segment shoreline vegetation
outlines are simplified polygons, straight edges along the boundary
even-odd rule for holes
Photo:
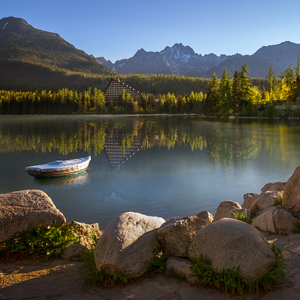
[[[29,115],[44,114],[48,115],[57,114],[115,114],[143,115],[152,114],[194,114],[211,117],[243,117],[300,118],[300,54],[296,68],[290,67],[283,72],[279,79],[276,75],[272,66],[269,69],[267,79],[252,79],[247,76],[248,70],[247,64],[243,65],[240,71],[236,71],[232,77],[225,68],[221,79],[217,78],[215,74],[209,79],[194,78],[174,75],[153,75],[149,76],[139,75],[119,76],[127,83],[143,92],[140,99],[132,99],[131,95],[124,92],[119,97],[119,107],[112,102],[106,103],[104,94],[99,87],[104,88],[105,83],[109,81],[109,76],[98,80],[98,87],[80,90],[65,88],[54,91],[48,90],[32,91],[0,90],[0,115]]]

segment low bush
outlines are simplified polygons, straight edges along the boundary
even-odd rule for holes
[[[59,256],[67,246],[78,242],[80,240],[73,234],[74,226],[74,222],[69,225],[56,226],[55,220],[52,225],[45,228],[39,226],[33,229],[29,229],[28,227],[24,230],[16,233],[11,237],[7,240],[0,243],[0,258],[7,260],[11,258],[23,257],[31,257],[29,256],[38,257],[51,258]]]
[[[251,224],[255,218],[255,214],[251,213],[248,213],[247,209],[245,209],[243,213],[237,212],[239,213],[232,213],[232,215],[233,215],[235,219],[242,221],[246,223]]]

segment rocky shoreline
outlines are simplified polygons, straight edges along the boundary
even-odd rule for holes
[[[261,194],[250,193],[244,194],[244,201],[242,205],[229,200],[223,201],[217,209],[215,216],[206,211],[200,212],[197,216],[174,217],[167,220],[157,217],[146,216],[135,212],[126,212],[110,221],[104,231],[100,231],[98,224],[87,224],[76,222],[77,234],[80,239],[80,244],[69,246],[60,257],[69,262],[75,259],[90,246],[92,233],[100,238],[95,248],[94,257],[98,269],[104,268],[111,276],[120,272],[130,278],[140,278],[147,270],[154,250],[167,252],[167,260],[166,269],[186,278],[191,287],[198,283],[198,278],[191,273],[191,259],[202,254],[205,258],[210,259],[213,270],[220,270],[239,266],[241,276],[246,280],[255,280],[267,273],[270,268],[275,262],[275,256],[268,245],[274,242],[280,247],[293,243],[284,255],[290,259],[290,267],[286,272],[287,278],[281,288],[266,295],[251,295],[252,299],[282,299],[275,296],[281,293],[290,293],[300,298],[300,243],[300,234],[294,234],[295,224],[299,224],[300,210],[300,166],[286,182],[280,182],[268,183],[262,187]],[[36,190],[25,190],[0,195],[0,240],[4,241],[17,231],[21,231],[27,227],[33,228],[40,225],[48,227],[55,219],[58,225],[66,223],[66,219],[44,192]],[[2,272],[2,289],[9,290],[10,285],[6,279],[9,273]],[[238,220],[242,216],[246,222]],[[217,294],[223,299],[224,294]],[[132,298],[136,299],[150,299],[148,298]],[[267,298],[272,294],[274,298]]]

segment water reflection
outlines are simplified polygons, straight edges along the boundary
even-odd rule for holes
[[[177,215],[191,215],[203,210],[209,210],[213,213],[219,203],[224,200],[232,200],[242,203],[244,192],[260,192],[260,188],[268,181],[286,180],[300,163],[300,121],[216,120],[203,119],[196,117],[146,117],[142,118],[126,117],[76,116],[59,117],[53,116],[23,116],[21,117],[0,117],[0,157],[1,161],[0,174],[0,193],[23,189],[36,188],[45,191],[69,220],[106,224],[112,217],[129,210],[165,217]],[[38,179],[27,176],[24,167],[58,159],[70,159],[83,157],[91,154],[90,172],[73,177]]]
[[[33,181],[34,179],[36,181],[38,185],[42,186],[53,185],[75,185],[73,184],[80,185],[86,185],[89,181],[89,175],[86,171],[82,171],[82,172],[76,174],[58,177],[33,177]]]

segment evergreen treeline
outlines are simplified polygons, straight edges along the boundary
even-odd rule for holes
[[[103,92],[109,81],[109,77],[98,77],[97,82],[97,87],[79,91],[74,89],[63,88],[53,92],[45,90],[37,91],[12,91],[4,90],[0,91],[0,115],[12,114],[76,114],[93,112],[94,113],[107,113],[114,114],[123,113],[127,114],[136,113],[190,113],[203,114],[209,116],[226,116],[231,115],[273,117],[279,115],[300,116],[299,110],[292,109],[292,104],[300,104],[300,55],[295,70],[291,66],[281,74],[278,79],[271,65],[266,80],[252,79],[247,76],[248,70],[247,64],[243,65],[241,71],[235,71],[233,76],[225,69],[220,80],[214,74],[210,80],[173,75],[129,75],[120,77],[123,82],[143,92],[140,99],[132,99],[130,95],[123,92],[120,97],[118,106],[112,102],[107,105],[104,97]],[[285,104],[284,108],[280,112],[274,107],[278,104]]]
[[[75,114],[86,113],[90,111],[103,114],[105,106],[105,99],[103,93],[96,88],[92,91],[90,87],[87,91],[79,92],[73,90],[65,89],[59,90],[58,93],[44,90],[32,92],[0,91],[0,114],[4,115],[39,114]]]
[[[232,78],[227,69],[223,70],[222,78],[219,80],[214,74],[210,80],[205,101],[204,110],[204,115],[231,115],[235,113],[244,116],[276,116],[275,104],[284,104],[287,110],[291,104],[300,104],[300,55],[297,66],[294,71],[291,66],[281,74],[280,78],[277,77],[272,66],[269,69],[267,78],[267,86],[263,85],[262,88],[253,85],[253,80],[247,76],[248,70],[247,64],[243,65],[241,71],[235,71]]]

